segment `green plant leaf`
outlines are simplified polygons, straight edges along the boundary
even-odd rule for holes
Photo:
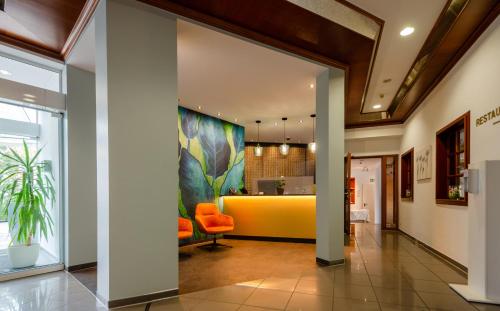
[[[200,118],[198,113],[182,107],[179,107],[178,111],[181,116],[181,127],[183,132],[188,139],[193,139],[198,133],[198,128],[199,120]]]
[[[241,161],[234,165],[228,173],[222,186],[220,191],[220,195],[224,195],[228,194],[231,187],[239,191],[239,187],[241,182],[243,178],[244,170],[244,162],[242,159]]]
[[[209,117],[205,117],[200,120],[199,131],[199,139],[202,146],[206,165],[206,174],[216,178],[224,174],[228,167],[230,159],[230,147],[227,140],[222,123],[219,119]]]
[[[183,204],[187,211],[187,212],[191,219],[194,219],[196,205],[201,202],[214,202],[214,194],[213,190],[208,183],[201,168],[201,165],[186,149],[182,148],[181,153],[179,167],[179,185],[181,193],[181,197]]]

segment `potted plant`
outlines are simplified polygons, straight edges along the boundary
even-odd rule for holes
[[[11,241],[8,249],[9,259],[14,268],[21,268],[35,265],[39,255],[40,245],[34,241],[41,237],[47,239],[48,233],[53,234],[53,221],[47,207],[49,201],[52,207],[55,197],[55,192],[53,184],[53,177],[46,162],[37,160],[42,149],[37,150],[35,154],[31,157],[27,144],[23,140],[23,152],[19,153],[11,148],[6,152],[0,152],[0,213],[7,216]]]
[[[283,176],[281,176],[280,180],[276,181],[275,186],[276,184],[276,190],[278,195],[282,195],[284,194],[284,190],[286,183],[286,182]]]

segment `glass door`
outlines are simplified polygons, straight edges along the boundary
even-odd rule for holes
[[[62,118],[60,114],[0,102],[0,281],[42,272],[62,269],[63,245],[62,177],[61,164]]]

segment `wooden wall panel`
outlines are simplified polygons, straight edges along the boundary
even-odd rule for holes
[[[292,176],[314,176],[315,172],[315,155],[308,151],[307,146],[291,145],[288,156],[282,156],[279,152],[279,146],[277,145],[264,146],[262,157],[255,157],[253,151],[254,145],[249,146],[245,146],[245,186],[249,193],[252,193],[252,181],[257,178],[269,177]]]

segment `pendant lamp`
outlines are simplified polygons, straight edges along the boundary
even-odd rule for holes
[[[312,142],[308,144],[308,149],[309,147],[310,152],[314,154],[316,151],[315,133],[315,119],[316,115],[315,114],[311,114],[310,116],[313,120],[313,125]]]
[[[257,146],[254,147],[254,155],[257,157],[261,157],[263,153],[263,148],[264,147],[260,146],[260,126],[261,120],[258,120],[256,121],[257,125],[257,130],[258,134],[257,141]]]
[[[286,125],[287,118],[285,117],[282,118],[283,124],[283,143],[279,148],[280,154],[284,156],[287,156],[289,152],[289,146],[290,145],[286,144]]]

